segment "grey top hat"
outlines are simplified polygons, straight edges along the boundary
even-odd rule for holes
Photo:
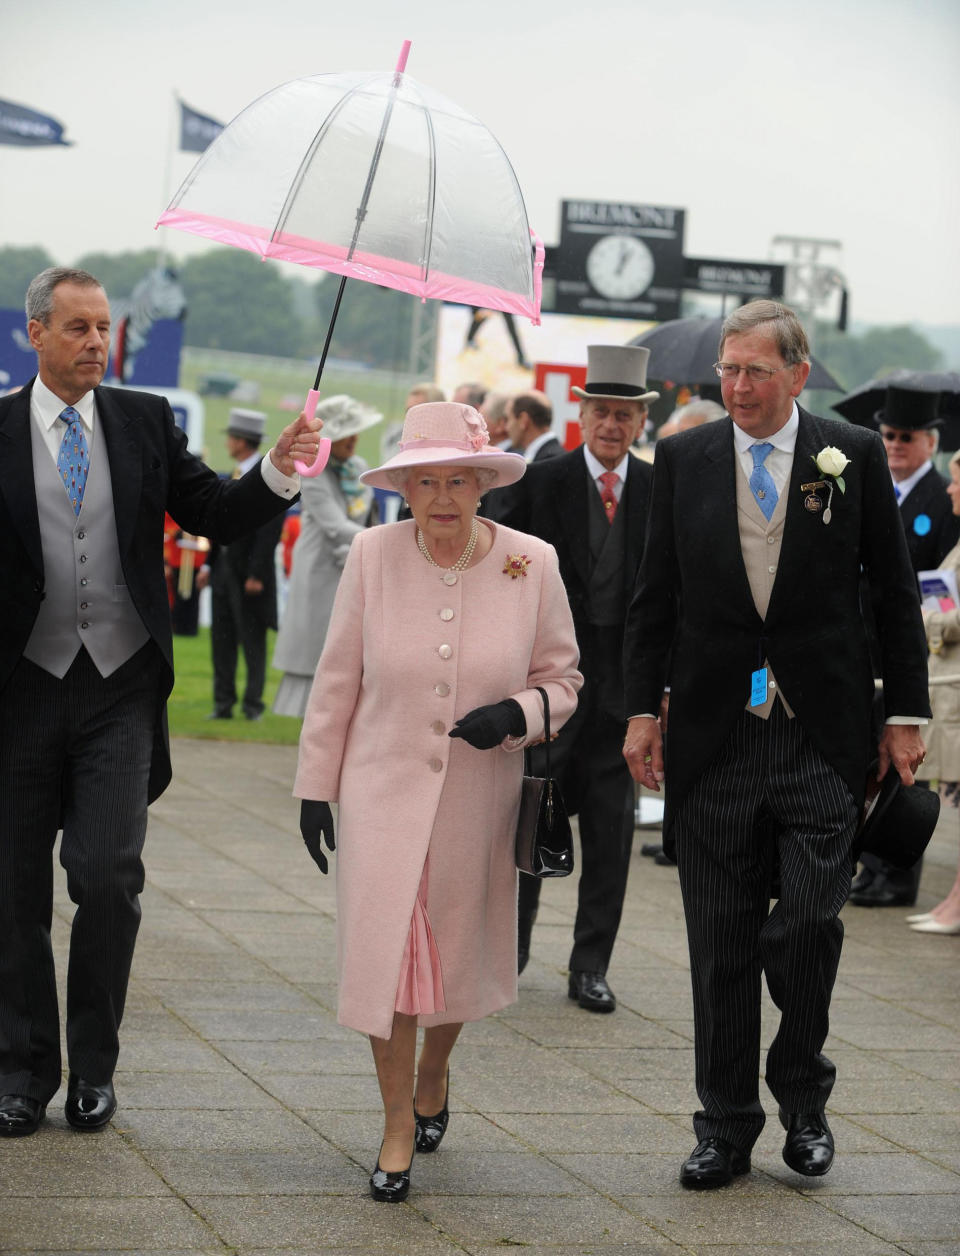
[[[657,400],[661,394],[655,391],[647,391],[646,378],[650,349],[640,346],[589,345],[587,349],[588,356],[587,379],[584,388],[573,386],[572,392],[582,400],[600,398],[646,402]]]
[[[228,424],[226,430],[228,435],[243,439],[252,444],[259,444],[264,435],[267,416],[264,412],[239,408],[234,408],[229,411]]]

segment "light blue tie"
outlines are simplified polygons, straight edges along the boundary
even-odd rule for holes
[[[57,466],[63,483],[76,515],[80,513],[84,491],[89,469],[89,450],[83,430],[79,412],[74,407],[67,407],[58,417],[67,425],[58,455]]]
[[[774,447],[770,442],[750,445],[754,466],[749,482],[755,498],[766,519],[770,519],[777,505],[778,495],[772,476],[764,465],[765,460]]]

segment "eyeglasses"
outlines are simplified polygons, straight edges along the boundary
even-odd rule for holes
[[[909,430],[901,430],[881,429],[881,435],[883,440],[889,443],[901,442],[906,444],[912,442],[916,433]]]
[[[723,362],[716,362],[713,368],[720,379],[728,381],[736,381],[742,370],[751,382],[758,383],[768,382],[774,374],[793,365],[789,364],[776,368],[771,368],[760,365],[751,365],[744,367],[735,364]]]

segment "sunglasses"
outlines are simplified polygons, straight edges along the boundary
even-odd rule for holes
[[[894,443],[899,442],[907,444],[912,442],[914,438],[918,433],[908,430],[893,431],[889,429],[885,429],[881,431],[882,439],[889,443]]]

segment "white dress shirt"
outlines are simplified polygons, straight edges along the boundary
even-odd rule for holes
[[[583,445],[584,456],[588,471],[598,491],[602,497],[604,487],[598,478],[608,470],[591,452],[588,447]],[[613,487],[614,496],[619,504],[621,498],[631,456],[628,452],[612,471],[620,477]]]

